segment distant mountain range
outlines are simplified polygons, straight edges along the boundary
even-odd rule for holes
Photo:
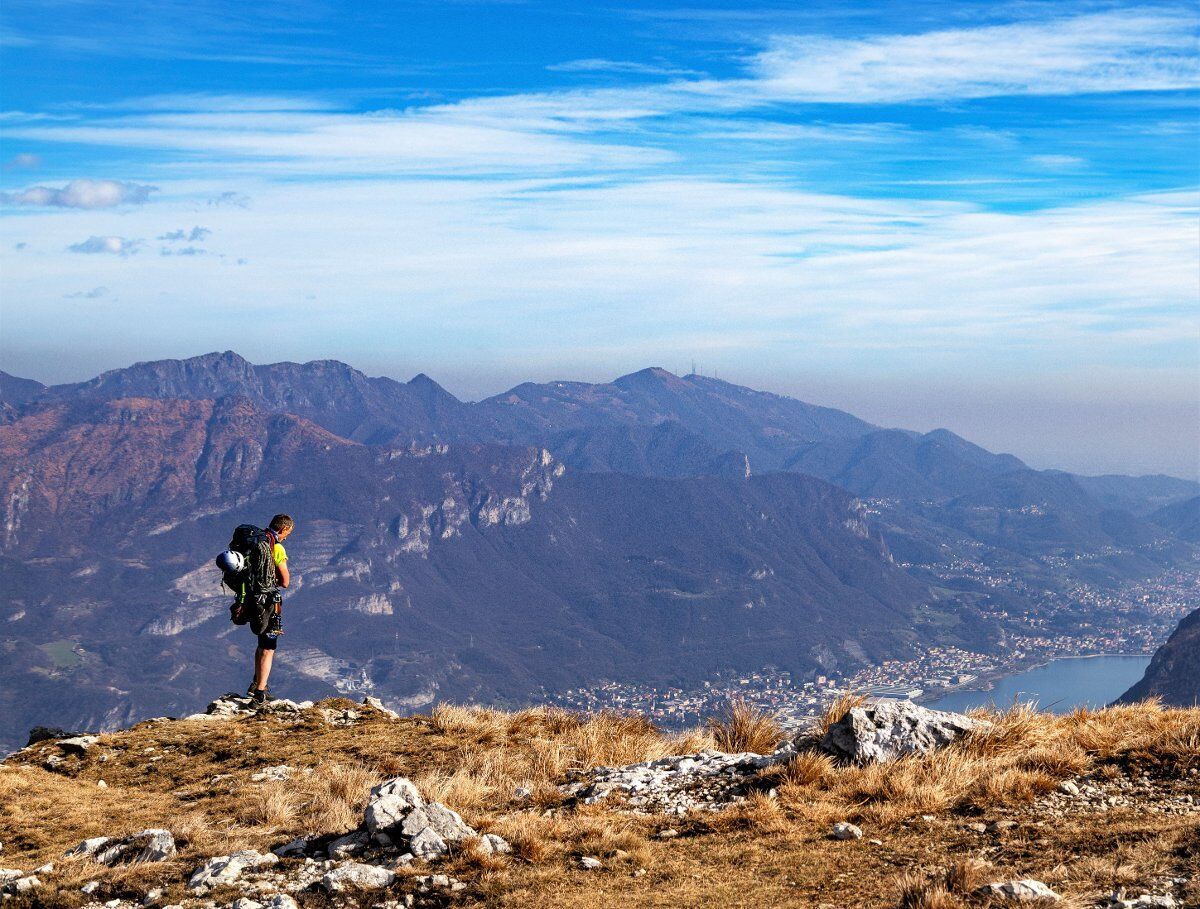
[[[1043,585],[1046,559],[1065,561],[1064,572],[1104,583],[1152,573],[1196,552],[1188,521],[1200,484],[1164,477],[1083,477],[1031,469],[1011,455],[995,455],[943,429],[925,434],[877,427],[846,413],[708,378],[648,369],[605,384],[528,383],[479,403],[461,402],[423,374],[407,382],[369,377],[337,361],[256,365],[230,352],[116,369],[84,383],[50,386],[0,373],[0,643],[8,657],[0,671],[0,743],[12,744],[26,727],[53,713],[90,727],[130,722],[139,711],[189,710],[218,676],[234,686],[245,671],[252,638],[229,624],[212,559],[235,524],[288,510],[301,522],[289,546],[299,584],[289,595],[279,686],[301,695],[366,684],[396,705],[418,707],[440,697],[518,704],[552,691],[613,678],[665,686],[695,684],[714,673],[777,666],[798,673],[851,671],[867,663],[911,654],[930,642],[986,647],[1000,631],[977,607],[1000,593],[953,587],[929,568],[959,558],[986,558]]]

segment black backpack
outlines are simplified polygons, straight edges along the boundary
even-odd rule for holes
[[[223,581],[234,591],[236,599],[235,608],[241,605],[240,616],[250,623],[252,632],[262,633],[269,619],[277,584],[277,579],[271,539],[266,530],[245,523],[235,529],[228,548],[243,555],[245,567],[241,573],[224,572]]]

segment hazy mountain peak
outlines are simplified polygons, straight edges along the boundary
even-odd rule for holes
[[[613,385],[625,388],[666,387],[678,389],[686,388],[688,385],[687,381],[661,367],[649,367],[638,371],[622,376],[613,381]]]

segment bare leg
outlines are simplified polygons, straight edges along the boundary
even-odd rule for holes
[[[255,667],[254,688],[261,691],[266,689],[273,662],[274,650],[266,650],[258,647],[255,652]]]

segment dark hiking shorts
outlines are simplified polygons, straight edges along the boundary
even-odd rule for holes
[[[258,648],[264,650],[277,650],[278,637],[270,637],[265,634],[261,634],[257,636]]]

